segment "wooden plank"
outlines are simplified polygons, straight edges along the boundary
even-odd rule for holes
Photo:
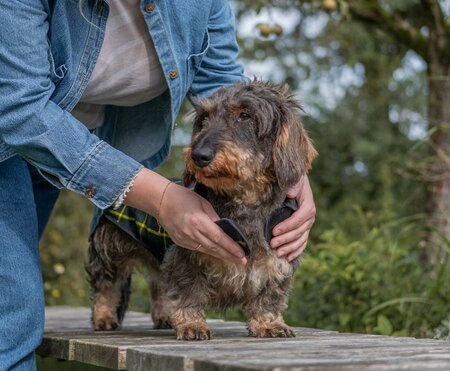
[[[297,338],[287,339],[264,339],[248,338],[245,324],[238,322],[227,322],[219,320],[208,321],[214,336],[213,340],[205,342],[194,342],[176,341],[172,330],[153,330],[149,314],[129,312],[123,327],[120,331],[106,332],[92,332],[89,321],[90,313],[88,308],[51,307],[46,310],[46,329],[44,339],[38,350],[38,354],[55,358],[71,360],[113,369],[145,370],[224,371],[266,370],[280,371],[309,370],[425,370],[429,369],[450,370],[450,342],[446,341],[353,334],[305,328],[295,328]]]
[[[73,346],[70,339],[65,338],[51,337],[44,337],[42,342],[37,351],[37,353],[43,356],[48,357],[52,357],[58,359],[69,360],[73,360],[74,355],[73,354]]]
[[[153,370],[164,370],[165,364],[177,358],[179,363],[189,359],[193,365],[193,370],[238,370],[255,369],[281,370],[294,368],[321,369],[325,367],[340,366],[348,366],[372,364],[395,364],[402,367],[417,362],[429,364],[431,368],[436,368],[442,360],[448,369],[450,362],[449,344],[438,346],[427,341],[414,343],[406,341],[379,341],[375,342],[371,339],[361,342],[355,347],[354,337],[350,342],[345,342],[338,336],[333,339],[306,339],[301,337],[297,340],[293,340],[259,343],[246,343],[240,342],[232,344],[212,343],[207,345],[195,343],[188,347],[160,347],[129,349],[127,354],[128,370],[143,370],[149,367]]]

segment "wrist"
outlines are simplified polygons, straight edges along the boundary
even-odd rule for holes
[[[160,198],[159,204],[156,215],[156,218],[159,222],[161,219],[161,209],[163,205],[164,197],[166,193],[167,190],[172,183],[170,180],[164,187],[163,191]]]
[[[151,215],[157,217],[160,207],[161,200],[168,186],[171,182],[169,180],[153,171],[143,168],[138,173],[134,180],[133,186],[130,190],[124,202],[128,206],[134,207]]]

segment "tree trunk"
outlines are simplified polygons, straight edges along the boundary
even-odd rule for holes
[[[450,245],[450,72],[450,61],[448,57],[443,55],[442,50],[439,46],[438,37],[435,33],[431,31],[428,49],[428,78],[429,82],[428,111],[428,120],[431,137],[432,158],[425,172],[427,185],[428,199],[427,207],[428,237],[426,255],[426,260],[432,264],[439,260],[439,251],[443,251],[442,246],[446,244]]]

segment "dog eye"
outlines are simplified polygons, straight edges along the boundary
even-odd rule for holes
[[[248,113],[244,112],[241,112],[239,116],[238,121],[245,121],[251,119],[251,117]]]

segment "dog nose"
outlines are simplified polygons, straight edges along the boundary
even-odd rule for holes
[[[194,148],[194,149],[191,154],[191,157],[194,163],[199,167],[205,167],[212,162],[212,161],[214,157],[215,153],[214,149],[208,146],[201,146]]]

